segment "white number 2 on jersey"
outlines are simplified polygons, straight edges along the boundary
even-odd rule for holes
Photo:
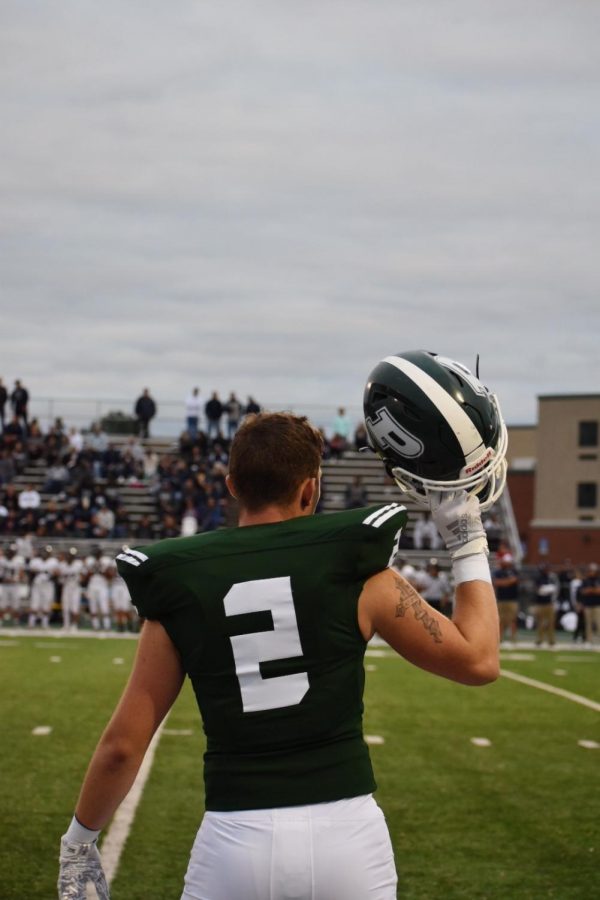
[[[263,679],[260,670],[260,662],[303,656],[302,652],[291,588],[290,576],[234,584],[224,598],[225,612],[228,617],[252,612],[271,611],[273,619],[273,630],[230,637],[236,666],[236,673],[240,686],[244,713],[285,707],[299,704],[309,689],[308,674],[304,672]]]

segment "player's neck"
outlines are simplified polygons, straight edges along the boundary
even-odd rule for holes
[[[283,508],[272,504],[257,511],[251,511],[241,508],[239,515],[238,524],[240,527],[256,525],[273,524],[301,516],[306,514],[299,505],[297,506]]]

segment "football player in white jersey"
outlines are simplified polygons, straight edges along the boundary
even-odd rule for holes
[[[19,624],[22,596],[27,593],[27,584],[25,571],[26,567],[25,558],[17,552],[16,544],[12,544],[6,549],[2,564],[3,573],[2,578],[2,605],[4,622],[12,622],[17,625]]]
[[[108,572],[109,576],[110,594],[111,606],[116,624],[117,631],[122,632],[127,631],[132,620],[133,608],[128,588],[125,582],[118,573],[116,563],[112,562]]]
[[[7,607],[7,598],[4,587],[5,579],[5,567],[4,565],[6,557],[3,548],[0,548],[0,616],[3,624],[5,621],[8,625],[10,621],[10,613]]]
[[[36,556],[29,562],[29,571],[33,576],[31,587],[28,624],[29,629],[34,627],[39,617],[43,628],[48,628],[50,615],[55,596],[55,578],[58,574],[58,561],[52,554],[52,547],[48,546],[37,551]]]
[[[61,600],[63,619],[63,628],[67,630],[77,630],[79,621],[82,590],[82,577],[84,569],[83,559],[78,558],[78,552],[76,547],[71,547],[68,554],[61,554],[61,575],[62,587]]]
[[[97,548],[86,560],[85,565],[88,576],[86,591],[93,630],[99,630],[101,617],[103,630],[110,631],[111,627],[111,622],[109,596],[109,585],[107,574],[112,562],[111,558],[103,554],[101,549]]]

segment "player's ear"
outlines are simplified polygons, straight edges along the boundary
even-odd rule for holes
[[[312,478],[306,479],[302,486],[300,496],[300,503],[302,511],[308,511],[313,512],[318,501],[319,495],[319,477],[314,477]]]
[[[234,499],[237,499],[237,497],[231,477],[229,474],[227,474],[225,480],[226,485],[229,492]]]

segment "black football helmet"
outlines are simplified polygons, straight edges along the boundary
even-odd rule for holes
[[[383,461],[387,471],[402,491],[420,506],[428,507],[427,491],[465,491],[478,495],[482,510],[488,509],[497,499],[503,490],[506,478],[507,433],[497,398],[462,364],[437,354],[419,350],[400,353],[381,360],[369,375],[364,394],[365,423],[370,447]]]

